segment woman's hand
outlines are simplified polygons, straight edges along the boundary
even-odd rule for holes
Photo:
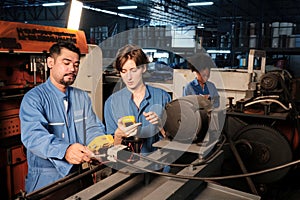
[[[141,124],[139,121],[139,123],[135,123],[131,125],[126,127],[122,122],[122,118],[121,117],[118,121],[118,127],[115,132],[114,135],[114,145],[121,144],[122,140],[122,138],[127,137],[135,136],[137,133],[138,126],[142,125]]]
[[[148,120],[151,124],[156,125],[163,136],[164,137],[166,137],[166,134],[162,126],[161,120],[158,115],[154,112],[150,111],[151,112],[144,112],[143,115],[145,116],[146,120]]]
[[[154,112],[150,111],[151,112],[144,112],[143,115],[145,116],[146,120],[148,120],[151,124],[155,125],[156,124],[160,125],[161,123],[161,121],[158,115]]]

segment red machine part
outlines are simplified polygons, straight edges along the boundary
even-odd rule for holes
[[[1,165],[1,189],[0,189],[2,197],[6,199],[14,199],[19,192],[20,194],[20,191],[24,191],[25,185],[25,178],[27,173],[28,165],[27,167],[26,156],[24,151],[24,147],[21,145],[17,145],[19,146],[15,146],[8,148],[0,148]]]
[[[8,54],[2,53],[0,56],[0,162],[0,195],[6,199],[15,199],[15,197],[19,195],[20,191],[25,191],[25,179],[27,172],[27,165],[25,152],[20,137],[21,132],[19,114],[19,109],[22,98],[26,91],[27,91],[36,85],[45,81],[43,76],[42,68],[37,68],[36,73],[31,70],[30,54]]]
[[[13,110],[9,110],[0,112],[0,120],[1,118],[0,125],[0,139],[9,138],[7,137],[15,136],[20,134],[20,120],[18,115],[19,111],[19,109],[11,109]]]
[[[34,86],[34,84],[38,84],[43,82],[45,81],[43,76],[42,75],[46,72],[43,71],[44,69],[37,68],[36,75],[36,80],[34,80],[34,73],[32,70],[30,59],[30,55],[26,54],[25,55],[11,54],[0,54],[0,91],[2,92],[6,90],[12,89],[29,88]],[[33,82],[36,81],[36,83]]]

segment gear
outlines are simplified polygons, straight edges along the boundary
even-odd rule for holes
[[[236,143],[236,147],[246,167],[249,172],[253,172],[262,170],[278,166],[292,161],[293,156],[290,144],[284,136],[278,131],[268,126],[262,125],[252,124],[244,127],[235,134],[234,140]],[[288,172],[290,168],[286,168],[253,177],[253,180],[258,183],[270,183],[279,180],[285,176]]]

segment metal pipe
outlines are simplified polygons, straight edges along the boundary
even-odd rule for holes
[[[235,145],[231,139],[229,139],[229,141],[230,147],[240,167],[243,173],[248,173],[246,168],[235,146]],[[258,195],[258,193],[252,180],[250,177],[245,177],[248,184],[250,188],[253,193],[254,194]]]
[[[270,102],[279,104],[282,108],[286,110],[290,110],[290,108],[289,108],[284,105],[279,101],[274,99],[262,99],[260,100],[255,100],[257,101],[250,102],[246,104],[245,103],[245,107],[255,104],[259,103]]]
[[[35,86],[37,81],[36,80],[36,70],[37,72],[36,63],[36,58],[33,58],[33,65],[34,79],[34,84]]]
[[[60,189],[61,189],[67,185],[71,184],[71,183],[76,181],[99,170],[103,167],[102,166],[101,164],[94,168],[84,172],[78,175],[76,175],[77,173],[71,175],[70,174],[71,178],[69,176],[62,179],[46,187],[39,190],[33,192],[25,196],[24,199],[32,200],[36,199],[40,199],[47,196],[47,195],[51,194],[56,191]],[[74,176],[76,177],[73,177]]]

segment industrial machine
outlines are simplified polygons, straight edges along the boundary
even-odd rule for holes
[[[244,173],[264,170],[286,164],[296,159],[299,159],[299,129],[298,110],[291,93],[292,84],[293,84],[291,75],[287,71],[281,70],[268,72],[262,75],[260,79],[256,84],[257,89],[250,93],[254,95],[239,100],[232,104],[232,98],[230,101],[224,130],[232,143],[235,150],[234,155]],[[291,166],[283,169],[253,177],[253,185],[267,185],[280,180],[291,170]]]
[[[245,178],[249,191],[254,194],[267,195],[266,193],[272,190],[272,185],[278,184],[288,175],[292,175],[297,167],[289,165],[288,164],[299,159],[299,114],[296,96],[294,94],[295,82],[288,71],[274,68],[268,72],[262,64],[262,69],[260,77],[250,77],[248,84],[248,89],[245,93],[245,97],[237,100],[233,104],[233,98],[229,97],[229,105],[226,112],[226,116],[225,125],[223,130],[230,144],[231,156],[224,160],[225,171],[245,173],[254,173],[255,176]],[[278,168],[270,172],[259,174],[256,172]],[[249,56],[257,56],[255,51],[251,51]],[[262,51],[258,51],[258,56],[265,56]],[[249,72],[254,72],[250,68]]]
[[[154,144],[159,150],[147,155],[139,154],[129,149],[123,145],[117,145],[107,149],[105,153],[102,152],[102,160],[98,164],[81,174],[71,175],[48,186],[29,194],[23,196],[21,199],[48,199],[54,196],[58,196],[63,199],[195,199],[219,198],[234,199],[260,199],[259,196],[240,191],[224,186],[219,185],[214,182],[207,183],[208,177],[220,175],[221,168],[224,157],[222,148],[226,140],[223,136],[216,139],[212,137],[206,139],[206,135],[217,130],[210,126],[211,116],[211,106],[210,102],[201,96],[194,95],[192,96],[179,98],[171,102],[167,105],[167,114],[172,116],[172,112],[181,113],[174,121],[169,115],[165,126],[169,139],[162,140]],[[93,174],[95,177],[99,171],[102,175],[106,168],[112,169],[107,177],[94,182],[91,186],[69,195],[70,186],[77,187],[71,183]],[[191,128],[192,123],[195,129],[189,132],[188,137],[184,138],[184,132]],[[189,119],[191,123],[183,123],[180,127],[180,121],[184,122]],[[137,158],[134,162],[129,158],[133,156]],[[192,113],[195,118],[186,118]],[[170,127],[170,123],[175,124],[175,127]],[[168,171],[165,171],[166,167],[170,167]]]
[[[58,195],[63,199],[159,199],[206,199],[210,198],[217,199],[260,199],[264,188],[271,184],[284,178],[291,169],[291,166],[274,169],[289,163],[297,158],[298,141],[297,109],[289,92],[293,83],[288,72],[282,70],[263,73],[257,77],[247,75],[248,89],[245,93],[245,98],[234,100],[230,97],[227,109],[212,110],[209,102],[199,96],[178,97],[166,106],[166,122],[164,127],[168,138],[153,144],[158,150],[148,155],[142,155],[130,150],[126,145],[118,145],[107,149],[100,154],[101,160],[88,167],[80,174],[73,174],[46,187],[29,194],[23,194],[20,199],[50,199]],[[73,183],[91,175],[94,179],[94,183],[86,188],[80,188]],[[233,178],[245,184],[246,188],[237,188],[225,181]],[[273,169],[267,172],[263,172],[263,170]],[[221,123],[225,122],[224,129]],[[231,171],[226,171],[227,166]]]
[[[298,142],[299,138],[298,111],[290,92],[293,82],[289,73],[283,70],[268,72],[263,71],[259,76],[254,76],[251,70],[243,75],[246,79],[247,89],[245,98],[233,99],[229,97],[228,108],[212,109],[209,101],[199,96],[179,97],[182,93],[182,85],[174,85],[173,98],[175,99],[166,106],[166,122],[164,127],[166,131],[167,138],[154,144],[159,150],[147,155],[142,155],[135,151],[131,151],[125,144],[103,149],[96,154],[94,162],[87,165],[81,173],[76,172],[50,185],[28,194],[24,190],[24,181],[27,170],[25,150],[20,141],[20,122],[18,118],[19,106],[23,95],[34,86],[43,82],[47,79],[46,52],[54,41],[58,39],[71,39],[77,42],[82,51],[86,56],[82,58],[81,65],[94,67],[82,67],[73,86],[82,88],[90,93],[95,111],[100,119],[102,116],[102,102],[96,99],[102,94],[101,70],[100,47],[87,45],[82,31],[71,31],[66,29],[5,22],[0,22],[1,27],[0,36],[0,58],[1,120],[0,129],[1,149],[1,193],[8,199],[16,198],[23,199],[133,199],[260,199],[261,185],[268,185],[285,177],[292,167],[286,167],[255,175],[257,171],[265,170],[286,164],[298,158],[299,147]],[[234,170],[234,174],[247,184],[250,190],[244,191],[221,183],[228,178],[228,173],[224,167],[233,163],[238,163],[229,167]],[[90,185],[79,185],[82,179],[93,177],[94,182]],[[221,105],[224,106],[224,95],[221,95]],[[174,84],[180,83],[173,80]]]

